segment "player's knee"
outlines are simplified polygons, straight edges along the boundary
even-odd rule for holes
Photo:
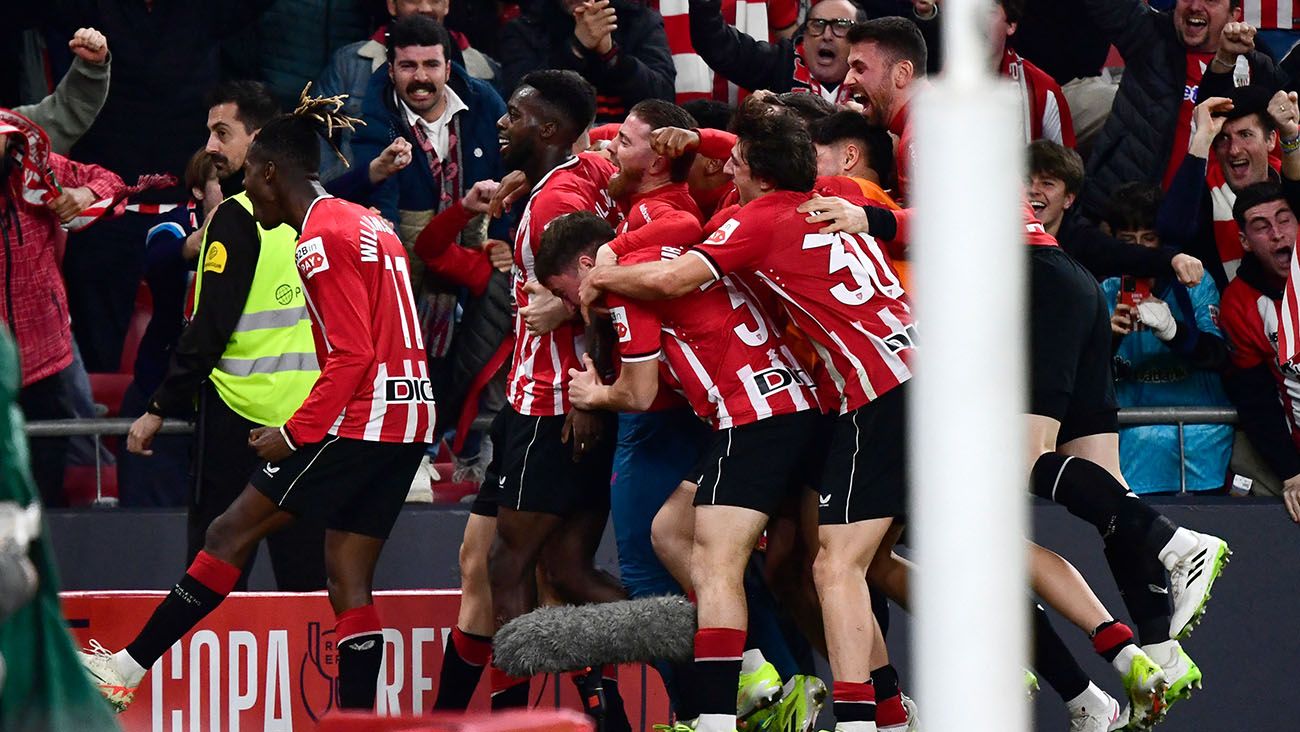
[[[482,547],[462,542],[459,552],[459,566],[462,579],[462,583],[488,583],[488,552]]]
[[[240,536],[234,521],[224,514],[215,519],[208,527],[205,533],[204,546],[204,551],[211,555],[227,561],[232,561],[238,551],[240,544]]]
[[[865,577],[865,569],[850,558],[831,551],[827,551],[823,548],[813,562],[813,577],[814,583],[819,590],[830,587],[838,586],[852,580],[863,581]]]
[[[332,605],[336,612],[341,612],[366,605],[371,602],[371,589],[368,583],[358,582],[344,576],[330,575],[327,579],[327,590]]]
[[[673,558],[683,550],[683,538],[675,520],[666,511],[662,511],[652,520],[651,531],[651,545],[657,557],[665,561]]]

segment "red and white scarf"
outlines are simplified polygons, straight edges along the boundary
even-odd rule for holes
[[[41,127],[22,115],[11,110],[0,108],[0,135],[19,135],[24,142],[11,153],[22,169],[22,198],[33,206],[46,206],[64,193],[49,163],[50,145],[47,135]],[[87,207],[76,217],[62,225],[68,231],[80,231],[106,215],[118,215],[128,208],[123,203],[125,198],[148,189],[171,187],[177,185],[177,178],[170,174],[140,175],[135,185],[125,187],[117,196],[98,200]]]
[[[1212,155],[1207,170],[1206,183],[1209,190],[1213,219],[1213,230],[1217,251],[1229,281],[1234,279],[1244,252],[1240,238],[1240,231],[1233,216],[1233,207],[1237,196],[1227,182],[1221,167]]]
[[[793,75],[795,86],[790,90],[795,93],[804,91],[826,97],[822,84],[812,76],[811,72],[803,61],[804,46],[800,43],[795,50],[795,67]],[[827,100],[838,106],[842,106],[853,99],[848,84],[840,84],[835,92],[833,100]]]
[[[695,51],[690,41],[689,0],[659,0],[648,4],[656,6],[663,18],[669,47],[676,69],[676,100],[678,104],[697,99],[714,99],[735,105],[745,97],[746,92],[714,72]],[[760,41],[770,41],[768,0],[738,0],[723,3],[724,20],[742,32]]]

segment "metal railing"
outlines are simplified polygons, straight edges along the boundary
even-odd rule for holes
[[[1176,425],[1179,451],[1180,495],[1187,495],[1186,474],[1187,467],[1185,449],[1185,426],[1191,424],[1236,424],[1238,420],[1237,412],[1234,408],[1214,407],[1134,407],[1120,410],[1118,417],[1120,426],[1169,425]]]
[[[1138,407],[1119,410],[1118,419],[1120,426],[1175,425],[1177,430],[1180,465],[1180,493],[1187,493],[1186,478],[1185,426],[1201,424],[1236,424],[1238,420],[1236,409],[1216,407]],[[87,435],[93,437],[95,443],[97,504],[113,503],[102,494],[102,467],[99,448],[100,437],[126,435],[134,419],[66,419],[28,422],[26,428],[27,437],[62,437]],[[168,435],[194,434],[195,424],[180,420],[169,420],[164,422],[159,434]],[[474,420],[473,429],[485,431],[490,427],[491,419],[481,415]]]
[[[135,420],[131,418],[103,418],[83,419],[44,420],[25,422],[25,434],[30,438],[89,436],[93,438],[95,459],[96,493],[95,506],[112,507],[117,505],[117,498],[103,495],[103,465],[101,457],[101,438],[105,436],[125,436]],[[165,420],[158,434],[163,435],[192,435],[195,431],[195,424],[184,420]],[[471,430],[487,432],[491,425],[491,417],[479,414],[472,423]]]

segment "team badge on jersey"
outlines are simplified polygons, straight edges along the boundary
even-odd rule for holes
[[[324,249],[323,242],[319,236],[299,244],[295,252],[295,258],[299,272],[304,280],[310,279],[321,272],[328,270],[330,266]]]
[[[705,244],[715,246],[723,244],[729,239],[741,223],[735,219],[730,219],[716,230],[712,235],[705,240]]]
[[[619,343],[627,343],[631,341],[632,337],[628,323],[628,319],[625,307],[619,306],[610,309],[609,312],[614,328],[615,333]]]

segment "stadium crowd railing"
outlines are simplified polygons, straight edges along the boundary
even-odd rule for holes
[[[1120,426],[1175,425],[1177,429],[1180,461],[1180,493],[1187,493],[1186,482],[1185,426],[1189,425],[1208,424],[1235,424],[1238,420],[1236,410],[1231,408],[1207,407],[1138,407],[1119,410]],[[26,434],[30,437],[58,437],[91,436],[95,443],[96,505],[112,505],[117,501],[105,497],[103,491],[103,465],[100,456],[100,439],[107,436],[121,436],[127,434],[134,420],[127,418],[96,418],[34,421],[26,423]],[[195,429],[192,423],[176,420],[164,422],[160,434],[169,435],[193,434]],[[485,429],[491,424],[488,418],[481,416],[474,423],[475,429]]]

